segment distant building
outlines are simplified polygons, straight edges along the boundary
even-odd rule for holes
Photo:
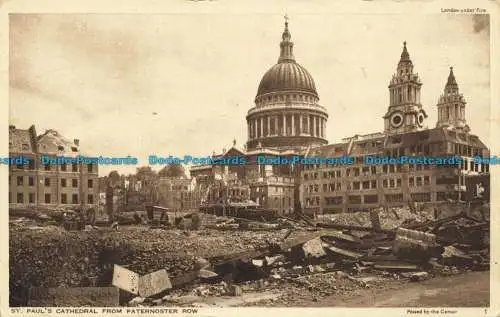
[[[24,156],[30,160],[28,164],[13,164],[9,166],[9,207],[14,208],[19,207],[56,206],[77,207],[83,210],[94,208],[97,212],[99,201],[98,166],[93,164],[75,164],[71,165],[61,164],[56,165],[42,164],[41,157],[46,156],[53,158],[61,156],[68,157],[74,157],[78,155],[84,155],[80,149],[80,143],[78,139],[70,140],[64,137],[54,130],[49,130],[38,136],[33,125],[28,130],[19,129],[12,125],[9,128],[9,154],[11,158]]]
[[[173,211],[186,211],[190,212],[197,211],[200,205],[203,189],[196,184],[196,179],[192,178],[188,178],[185,176],[169,177],[161,177],[155,187],[156,191],[156,199],[159,205],[170,209]]]
[[[263,155],[271,157],[286,156],[294,155],[296,152],[289,150],[282,151],[270,149],[264,149],[246,150],[238,148],[234,141],[232,146],[229,150],[225,150],[222,154],[213,155],[214,158],[221,159],[230,159],[236,157],[241,157],[248,161],[243,165],[215,165],[193,166],[190,171],[192,177],[196,178],[197,182],[201,182],[208,189],[202,199],[213,202],[213,197],[208,197],[209,193],[215,193],[220,192],[220,197],[226,197],[224,193],[231,193],[232,190],[239,193],[241,185],[249,188],[248,198],[259,206],[266,209],[273,210],[279,214],[287,214],[294,211],[297,196],[296,192],[297,171],[291,166],[264,164],[258,164],[257,157]],[[219,189],[222,185],[224,189]]]
[[[99,192],[99,201],[98,212],[96,216],[102,219],[105,218],[107,218],[106,209],[106,193],[104,192]]]

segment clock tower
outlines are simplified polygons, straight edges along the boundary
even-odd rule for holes
[[[420,102],[420,91],[422,84],[417,73],[413,73],[413,65],[406,47],[406,42],[404,42],[403,51],[397,67],[397,71],[393,76],[388,87],[390,95],[390,102],[389,107],[384,117],[384,131],[387,133],[396,133],[396,134],[421,130],[424,129],[424,121],[427,116]]]

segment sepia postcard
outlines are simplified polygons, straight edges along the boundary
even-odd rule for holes
[[[2,316],[265,316],[499,316],[498,285],[499,226],[498,171],[500,37],[499,1],[244,1],[240,0],[104,1],[28,1],[0,0],[2,130],[1,167],[2,235],[0,310]]]

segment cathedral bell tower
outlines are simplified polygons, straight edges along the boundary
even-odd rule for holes
[[[390,94],[390,105],[384,117],[384,131],[387,133],[402,133],[416,131],[424,129],[424,120],[427,116],[420,102],[420,91],[422,84],[417,73],[413,73],[413,65],[406,47],[406,42],[404,42],[403,51],[398,65],[396,74],[394,74],[388,87]]]
[[[465,99],[461,93],[459,93],[459,88],[453,72],[453,67],[450,67],[450,71],[447,82],[444,89],[444,93],[440,97],[437,105],[438,111],[438,116],[437,127],[449,127],[469,133],[470,129],[466,122],[465,115],[465,107],[466,103]]]

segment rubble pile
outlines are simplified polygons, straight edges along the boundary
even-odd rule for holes
[[[322,273],[314,273],[300,276],[296,278],[292,278],[284,281],[279,284],[272,284],[268,287],[278,292],[286,282],[288,292],[276,300],[274,300],[274,305],[296,305],[297,301],[306,300],[316,301],[322,298],[338,294],[347,295],[355,295],[360,289],[369,288],[376,289],[383,288],[391,280],[393,280],[393,276],[384,276],[371,273],[360,275],[354,275],[337,270],[337,271]]]
[[[456,274],[462,271],[489,269],[489,224],[487,219],[472,218],[469,214],[461,212],[434,221],[422,216],[419,222],[410,222],[407,228],[400,227],[393,231],[379,232],[367,230],[358,236],[352,235],[349,229],[342,231],[323,229],[307,233],[301,232],[287,233],[280,244],[260,252],[234,254],[212,262],[211,270],[220,277],[242,286],[243,292],[255,292],[262,289],[278,292],[286,288],[286,294],[277,299],[267,300],[274,304],[285,305],[292,304],[297,300],[309,298],[315,301],[322,297],[343,293],[355,292],[361,288],[372,288],[383,287],[389,279],[401,282],[420,282],[438,275]],[[221,296],[224,292],[215,291],[208,284],[195,289],[206,289],[203,293],[195,292],[197,296]],[[258,282],[247,282],[252,278]]]
[[[73,207],[53,206],[48,207],[40,205],[42,206],[38,206],[36,210],[31,207],[22,208],[22,207],[13,208],[9,208],[9,216],[11,219],[22,218],[31,219],[41,221],[56,221],[61,219],[64,213],[74,213],[78,207],[74,208]]]
[[[174,277],[194,269],[194,259],[199,256],[210,258],[222,254],[246,250],[261,243],[265,245],[269,241],[276,241],[282,234],[278,232],[254,232],[248,231],[225,233],[227,232],[207,229],[199,232],[185,232],[178,230],[129,230],[113,231],[104,229],[88,231],[67,231],[60,227],[51,226],[41,227],[27,226],[25,221],[24,225],[20,223],[10,228],[9,250],[10,260],[10,290],[12,295],[19,294],[29,287],[53,287],[64,286],[71,287],[96,285],[109,286],[111,282],[113,264],[121,264],[141,274],[145,274],[161,269],[167,269],[169,275]]]
[[[150,227],[129,227],[115,231],[108,228],[76,232],[54,227],[23,226],[21,221],[10,229],[10,264],[11,298],[19,296],[26,287],[86,286],[91,285],[118,287],[127,294],[120,297],[121,305],[140,306],[168,305],[176,306],[221,303],[216,298],[241,298],[240,303],[250,303],[260,298],[257,293],[267,292],[265,302],[282,305],[292,305],[294,301],[311,299],[315,301],[328,296],[353,292],[363,288],[377,288],[392,280],[403,282],[418,282],[440,275],[456,274],[466,270],[489,270],[489,216],[483,212],[448,211],[441,213],[429,209],[417,211],[401,208],[387,211],[381,209],[366,213],[352,213],[350,221],[345,214],[338,215],[337,222],[326,226],[303,217],[297,220],[284,217],[271,224],[228,217],[210,217],[214,229],[205,228],[211,225],[206,221],[204,229],[191,231]],[[223,226],[238,225],[239,230],[228,230]],[[233,299],[223,305],[239,302]],[[138,287],[129,287],[135,283],[139,283]],[[252,231],[252,226],[261,229]]]
[[[382,207],[375,210],[378,212],[382,229],[393,229],[402,225],[405,223],[418,223],[434,219],[433,214],[430,210],[423,210],[417,213],[410,212],[409,208],[390,208],[386,212]],[[358,212],[354,213],[342,213],[330,215],[325,220],[330,223],[345,225],[350,225],[366,227],[371,227],[371,222],[370,213],[366,212]]]
[[[41,227],[11,228],[9,242],[9,257],[10,263],[9,278],[11,297],[21,297],[28,287],[78,286],[85,284],[85,280],[100,273],[99,267],[89,260],[96,258],[99,251],[92,240],[87,237],[68,234],[63,228],[53,226]]]
[[[416,211],[412,212],[410,207],[396,207],[385,209],[381,207],[374,210],[378,213],[382,230],[383,229],[392,229],[410,224],[421,223],[427,221],[445,218],[465,212],[466,208],[465,204],[455,204],[442,203],[437,206],[434,204],[425,204],[419,205]],[[333,224],[366,227],[371,227],[372,224],[369,212],[353,212],[349,213],[342,213],[326,215],[322,215],[322,221]]]
[[[258,235],[244,231],[231,233],[231,239],[226,232],[206,229],[202,232],[191,231],[191,232],[157,230],[144,233],[142,239],[138,239],[138,237],[130,238],[136,240],[130,242],[132,252],[128,253],[123,259],[122,263],[127,264],[129,268],[141,274],[147,273],[164,268],[173,276],[175,276],[193,269],[194,260],[198,257],[210,258],[223,255],[229,252],[236,252],[246,250],[260,244],[266,244],[266,240],[272,241],[278,239],[279,234],[266,233],[266,235]]]
[[[278,230],[286,228],[304,229],[308,225],[304,223],[297,223],[297,221],[291,221],[285,217],[278,218],[270,222],[263,220],[259,221],[242,218],[226,217],[222,216],[208,215],[203,215],[201,225],[202,227],[207,228],[223,230],[239,230],[239,229],[256,231],[267,230]]]

